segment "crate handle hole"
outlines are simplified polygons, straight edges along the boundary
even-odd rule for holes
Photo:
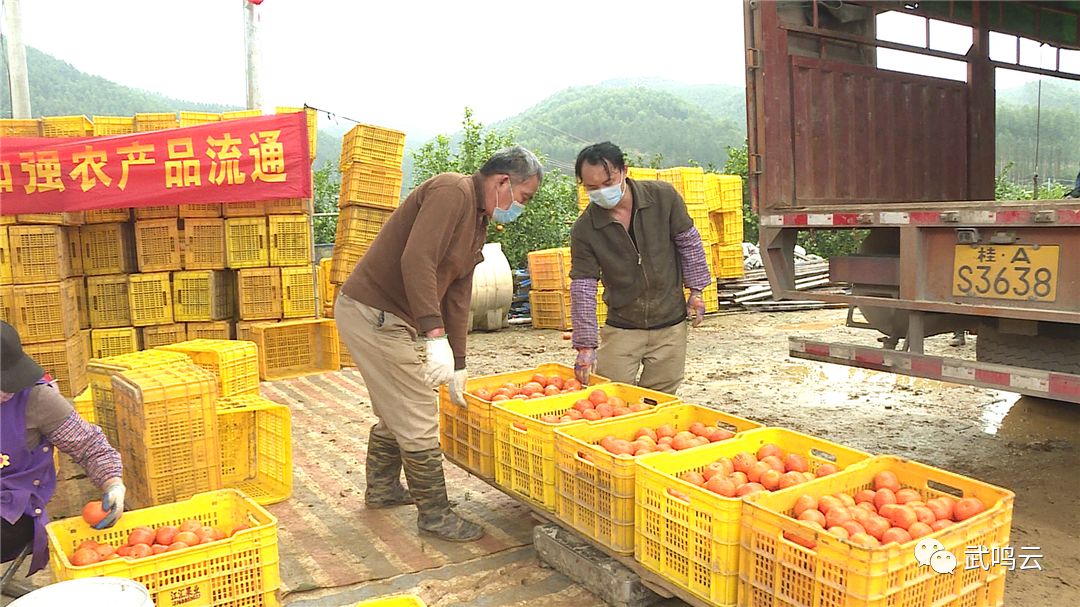
[[[961,489],[933,480],[927,480],[927,487],[938,492],[952,495],[958,498],[964,498],[964,493]]]
[[[646,397],[643,397],[641,400],[642,403],[647,405],[654,406],[658,405],[658,401],[654,399]]]
[[[579,451],[575,454],[575,458],[587,465],[595,468],[595,463],[588,458],[585,453]]]
[[[823,459],[835,464],[838,460],[837,456],[833,454],[823,451],[817,448],[812,448],[810,451],[810,455],[816,458]]]
[[[730,431],[734,433],[738,433],[739,431],[738,427],[734,424],[722,420],[718,420],[715,425],[716,427]]]

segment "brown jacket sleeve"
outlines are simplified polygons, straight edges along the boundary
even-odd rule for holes
[[[455,280],[449,287],[443,303],[443,310],[447,333],[455,358],[455,369],[463,369],[466,365],[466,348],[473,279],[473,272],[469,272],[468,275]]]
[[[420,208],[401,256],[401,265],[405,291],[409,306],[421,332],[445,326],[439,300],[437,270],[440,260],[445,256],[454,232],[461,229],[461,219],[468,216],[468,202],[463,192],[459,188],[441,186],[430,189],[420,203]]]

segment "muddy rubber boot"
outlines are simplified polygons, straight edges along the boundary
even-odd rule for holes
[[[440,448],[414,452],[402,452],[405,474],[410,492],[418,508],[417,526],[422,535],[430,535],[444,540],[456,542],[467,542],[477,540],[485,534],[484,529],[479,525],[462,518],[451,509],[447,494],[442,462],[442,454]]]
[[[965,331],[956,331],[951,339],[949,340],[948,345],[954,347],[958,347],[966,345]]]
[[[400,475],[402,468],[401,451],[396,441],[392,438],[385,438],[374,433],[374,429],[369,433],[366,468],[366,478],[365,501],[367,509],[379,509],[414,504],[413,498],[400,482]]]

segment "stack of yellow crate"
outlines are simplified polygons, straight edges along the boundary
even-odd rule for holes
[[[725,175],[707,174],[706,179],[706,193],[709,218],[713,233],[717,236],[717,240],[708,251],[714,270],[713,274],[721,279],[742,277],[744,273],[742,247],[743,233],[742,178],[736,175]]]
[[[330,283],[341,286],[374,239],[383,225],[400,203],[402,184],[402,165],[405,136],[402,132],[370,125],[359,124],[347,133],[343,141],[340,162],[342,180],[339,198],[339,213],[331,266]]]
[[[532,322],[534,328],[566,330],[572,328],[570,289],[570,279],[571,259],[569,247],[529,252],[528,257],[531,287],[529,293]],[[603,299],[603,285],[599,284],[597,296],[597,315],[599,324],[603,324],[607,316],[607,309]]]
[[[0,316],[15,323],[16,285],[64,282],[51,301],[18,288],[19,293],[42,318],[65,318],[42,342],[36,326],[17,327],[35,343],[51,344],[34,348],[52,366],[69,396],[75,397],[85,386],[86,359],[114,356],[197,338],[228,339],[241,332],[250,337],[250,323],[316,317],[319,313],[317,272],[311,261],[311,200],[291,199],[220,204],[187,204],[9,216],[0,219]],[[50,117],[32,121],[0,120],[0,136],[68,137],[105,136],[196,125],[261,115],[260,109],[225,113],[189,112],[171,113],[143,113],[132,116],[95,116],[93,122],[83,116]],[[64,316],[61,308],[68,294],[74,293],[75,313]],[[60,338],[80,337],[81,350],[60,346]],[[315,142],[314,111],[308,110],[309,142]],[[75,335],[61,335],[72,321],[75,325]],[[296,108],[277,108],[280,114]]]

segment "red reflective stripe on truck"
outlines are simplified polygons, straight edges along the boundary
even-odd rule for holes
[[[1056,211],[1056,222],[1060,224],[1062,223],[1069,224],[1080,224],[1080,210],[1068,210],[1062,209]]]
[[[853,213],[834,213],[832,216],[832,224],[837,226],[846,225],[855,225],[859,224],[859,214]]]
[[[922,358],[917,356],[912,356],[911,361],[912,372],[925,377],[938,378],[942,378],[942,361],[933,359]]]
[[[807,343],[806,346],[806,353],[815,355],[820,356],[831,356],[829,347],[827,345],[811,344]]]
[[[996,223],[1001,224],[1030,223],[1032,219],[1030,211],[1016,210],[1010,211],[998,211],[996,214]]]
[[[940,223],[940,212],[934,212],[914,211],[909,214],[910,222],[913,224],[935,224]]]
[[[808,221],[808,214],[790,214],[784,216],[784,225],[807,225]]]
[[[981,369],[975,369],[975,378],[977,381],[1004,386],[1011,386],[1010,374],[1006,372],[992,371]]]
[[[1070,396],[1075,399],[1080,398],[1080,381],[1051,372],[1049,379],[1049,393],[1052,395]]]
[[[861,350],[856,350],[854,358],[857,361],[877,365],[884,365],[884,355],[882,351],[859,349]]]

